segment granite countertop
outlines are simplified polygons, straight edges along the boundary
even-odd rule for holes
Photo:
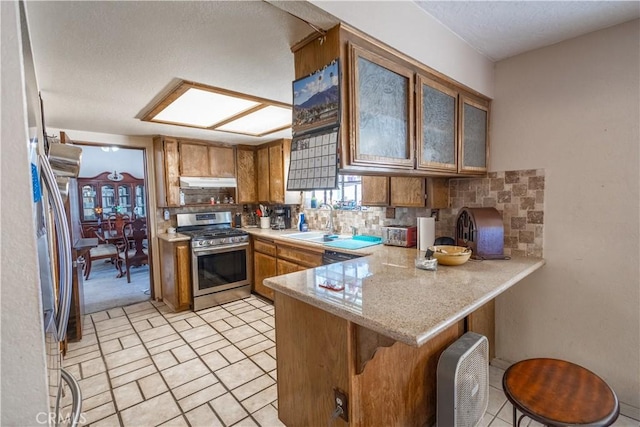
[[[352,260],[265,279],[264,284],[273,289],[406,344],[419,347],[443,330],[454,324],[544,265],[545,259],[528,257],[515,257],[509,260],[471,260],[460,266],[447,266],[439,265],[437,271],[428,271],[415,268],[414,261],[418,253],[416,249],[377,245],[349,252],[359,253],[366,256]],[[248,230],[253,235],[307,244],[301,241],[286,238],[287,231],[261,230],[255,233]],[[328,283],[344,286],[344,290],[334,291],[319,286]]]
[[[294,243],[300,245],[318,248],[319,247],[325,247],[324,244],[320,242],[314,242],[306,241],[289,237],[288,235],[302,233],[296,229],[273,230],[249,227],[243,227],[243,230],[248,232],[251,236],[264,238],[285,243]],[[329,250],[333,250],[341,252],[357,254],[365,256],[376,252],[383,245],[377,245],[359,249],[347,249],[326,247]],[[352,235],[340,235],[341,238],[348,238]],[[309,232],[323,232],[323,230],[309,230]]]
[[[173,242],[186,241],[191,239],[191,237],[187,235],[179,233],[158,233],[157,235],[159,238],[168,242]]]

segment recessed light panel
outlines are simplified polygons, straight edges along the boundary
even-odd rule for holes
[[[225,89],[187,81],[181,81],[176,87],[153,107],[141,120],[201,128],[241,134],[259,137],[291,127],[292,119],[292,113],[290,104],[266,99]]]
[[[253,134],[254,135],[262,135],[291,126],[292,120],[292,112],[290,108],[287,108],[271,105],[251,113],[217,128],[218,130],[230,132]]]
[[[258,102],[253,101],[195,88],[190,88],[173,102],[152,118],[153,121],[157,121],[174,123],[207,128],[217,123],[234,116],[259,104]]]

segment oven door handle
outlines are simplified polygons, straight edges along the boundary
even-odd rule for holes
[[[195,256],[205,255],[212,254],[227,252],[236,249],[244,248],[248,248],[249,244],[245,242],[246,243],[241,243],[229,245],[216,246],[203,248],[193,248],[192,251]]]

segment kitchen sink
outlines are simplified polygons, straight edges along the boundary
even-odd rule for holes
[[[338,239],[346,238],[350,236],[328,235],[323,232],[302,232],[298,233],[289,234],[282,237],[284,237],[304,241],[318,243],[324,243],[334,241]]]

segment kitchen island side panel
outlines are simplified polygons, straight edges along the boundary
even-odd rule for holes
[[[436,400],[436,375],[438,359],[442,351],[463,334],[463,321],[458,322],[447,328],[420,347],[415,347],[380,336],[375,332],[276,291],[275,305],[277,362],[278,366],[278,404],[280,420],[288,426],[326,425],[335,408],[334,389],[338,388],[346,393],[348,401],[349,425],[354,426],[387,425],[420,426],[435,422]],[[347,425],[342,419],[337,419],[333,425]]]
[[[280,420],[289,427],[304,426],[327,425],[335,406],[333,388],[349,391],[348,346],[348,321],[276,291],[275,302],[275,313],[277,366],[278,412]],[[348,425],[341,418],[331,424],[338,427]]]

